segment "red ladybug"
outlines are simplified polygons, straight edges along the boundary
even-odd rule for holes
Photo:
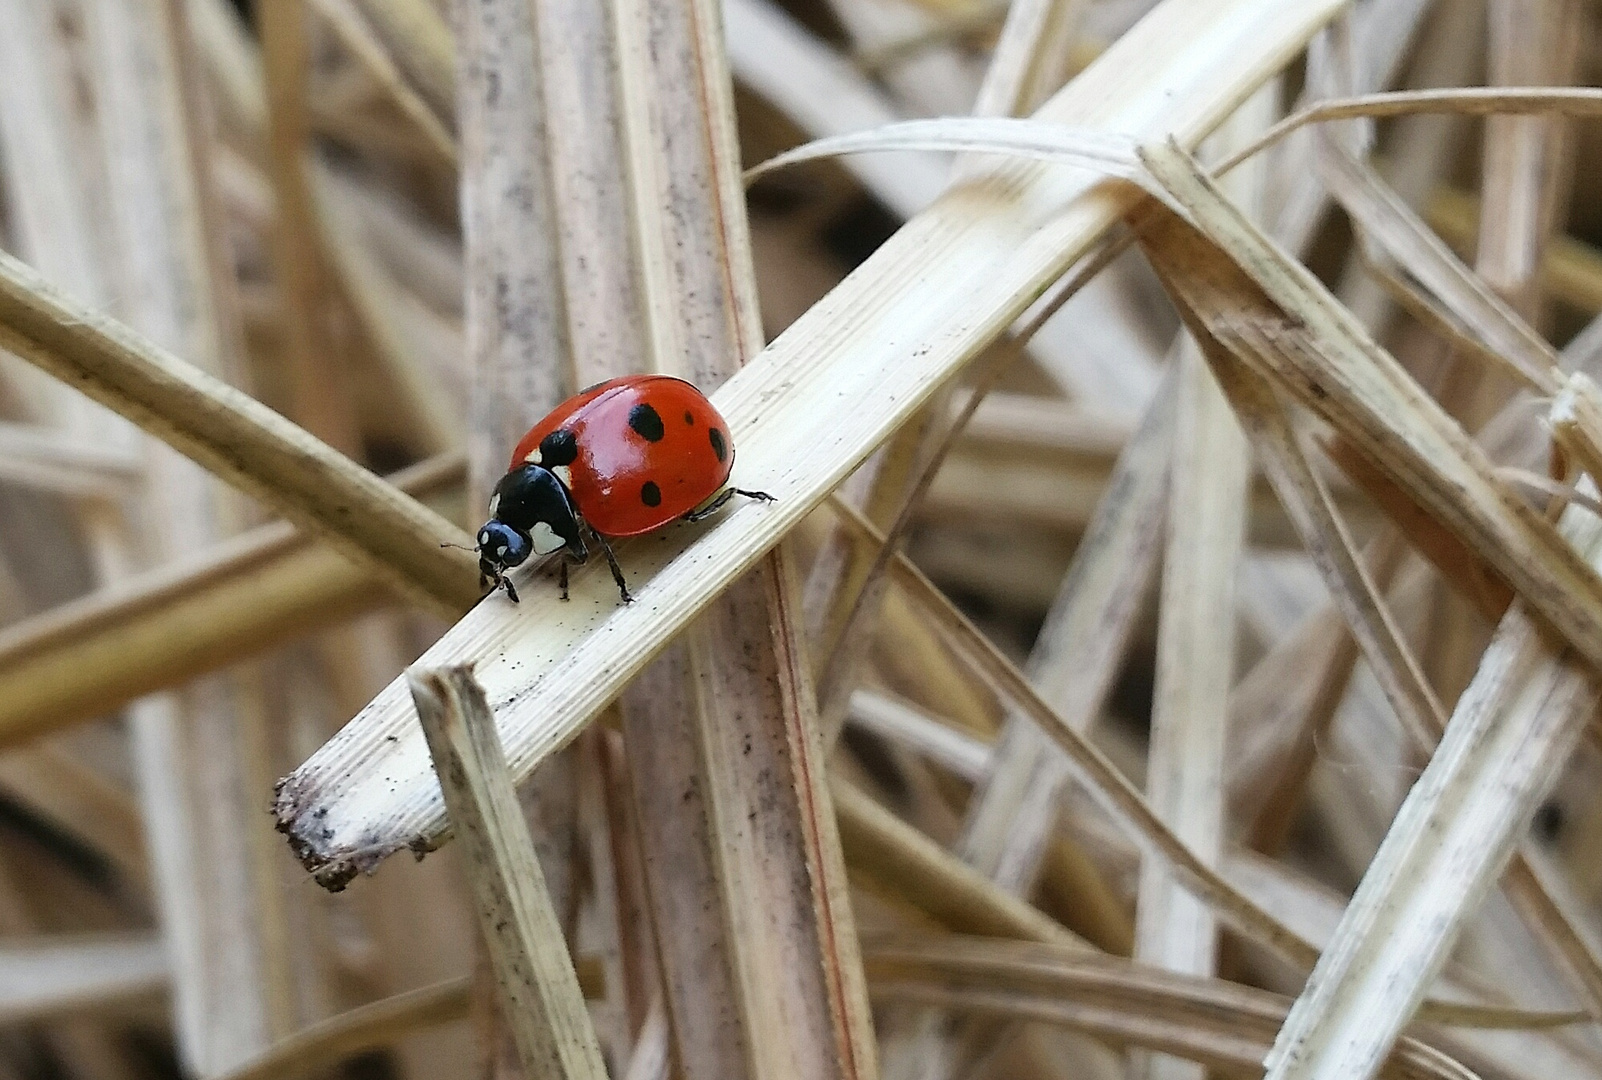
[[[643,534],[679,518],[697,522],[717,510],[736,494],[771,502],[768,493],[726,487],[735,453],[725,421],[703,394],[686,381],[659,375],[631,375],[600,383],[567,400],[532,428],[516,446],[508,473],[497,483],[489,502],[490,519],[477,534],[482,583],[504,588],[515,603],[519,598],[505,572],[535,555],[564,552],[559,564],[561,596],[567,600],[567,562],[586,563],[588,553],[583,534],[587,527],[604,552],[625,603],[633,601],[607,538]]]

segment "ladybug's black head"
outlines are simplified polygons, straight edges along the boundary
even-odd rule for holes
[[[479,531],[477,539],[481,573],[496,585],[506,585],[511,596],[516,597],[504,575],[507,570],[522,564],[532,555],[548,555],[566,548],[575,560],[583,562],[588,554],[580,532],[579,517],[565,486],[551,471],[536,465],[524,465],[508,472],[496,486],[489,502],[491,518]]]
[[[501,521],[491,520],[480,529],[477,538],[481,572],[489,576],[495,576],[526,561],[533,550],[531,539],[525,534]]]

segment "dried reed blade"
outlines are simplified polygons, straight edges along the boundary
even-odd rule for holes
[[[1308,124],[1351,119],[1374,119],[1434,113],[1489,116],[1503,114],[1554,114],[1582,117],[1602,116],[1602,89],[1541,86],[1515,87],[1456,87],[1378,92],[1320,101],[1279,121],[1255,141],[1237,151],[1218,165],[1218,172],[1226,172],[1294,131]]]
[[[844,59],[798,25],[782,9],[764,0],[726,0],[723,10],[730,65],[738,82],[771,102],[814,138],[891,124],[899,118],[894,103]],[[842,163],[876,197],[903,219],[910,218],[936,199],[946,185],[950,169],[935,155],[910,152],[849,158]]]
[[[381,39],[389,46],[396,62],[437,114],[443,124],[448,125],[455,116],[455,50],[451,30],[437,6],[425,0],[358,0],[360,7]]]
[[[526,1076],[605,1079],[606,1071],[573,963],[535,855],[533,842],[511,781],[487,699],[467,667],[435,671],[412,668],[407,677],[456,833],[462,844],[464,864],[477,902],[479,920],[501,995],[502,1015],[517,1045]]]
[[[905,823],[838,775],[832,775],[830,786],[847,860],[857,871],[954,931],[1051,943],[1089,952],[1087,943],[1015,895],[1002,890],[958,860],[917,829]]]
[[[1492,566],[1585,655],[1602,659],[1602,581],[1555,529],[1498,479],[1487,456],[1354,321],[1305,270],[1278,251],[1227,202],[1181,150],[1150,147],[1142,153],[1149,168],[1206,231],[1206,238],[1172,217],[1146,223],[1143,240],[1182,297],[1221,342],[1288,394],[1324,417],[1420,504]]]
[[[49,427],[30,424],[0,423],[0,480],[70,497],[112,501],[120,498],[142,478],[142,464],[137,457],[114,445],[98,445]]]
[[[1109,484],[1110,495],[1099,503],[1032,652],[1028,673],[1043,695],[1078,732],[1089,732],[1109,691],[1155,567],[1169,490],[1168,467],[1174,393],[1170,377],[1121,454]],[[958,849],[965,859],[1011,891],[1023,892],[1032,884],[1057,817],[1057,799],[1069,776],[1069,767],[1041,729],[1023,715],[1012,714],[998,743],[992,774],[970,803]]]
[[[519,610],[498,600],[481,606],[427,654],[431,665],[468,656],[481,658],[477,671],[497,701],[513,774],[524,776],[549,752],[562,744],[719,591],[749,567],[966,360],[1015,318],[1044,284],[1086,251],[1124,203],[1121,198],[1040,165],[1022,164],[940,200],[722,388],[713,399],[729,422],[740,462],[736,477],[757,477],[778,503],[737,509],[714,529],[690,529],[623,547],[640,602],[618,611],[612,586],[588,570],[573,576],[573,603],[565,605],[534,588]],[[1270,0],[1186,0],[1163,7],[1042,109],[1041,119],[1176,131],[1194,139],[1297,48],[1335,6]],[[408,730],[409,707],[399,686],[391,686],[339,737],[283,783],[276,812],[320,880],[338,884],[407,844],[437,844],[442,828],[438,791]],[[958,269],[950,280],[929,281],[915,268],[928,263]],[[1065,205],[1075,205],[1039,226],[1035,207]],[[505,649],[525,658],[514,671],[492,659]],[[855,418],[850,426],[836,423],[841,401],[850,402]]]
[[[1067,952],[1036,944],[976,942],[947,939],[928,943],[869,942],[864,951],[876,1000],[914,1001],[1021,1019],[1030,1018],[1073,1026],[1120,1044],[1159,1050],[1226,1070],[1251,1074],[1259,1065],[1287,1008],[1286,998],[1218,980],[1185,976],[1106,957]],[[1403,1041],[1383,1074],[1391,1078],[1473,1080],[1475,1074],[1439,1051],[1410,1039]]]
[[[1183,343],[1177,358],[1178,419],[1172,441],[1170,506],[1159,611],[1157,670],[1146,781],[1147,799],[1169,827],[1202,859],[1217,864],[1224,837],[1223,763],[1229,691],[1234,672],[1235,581],[1244,540],[1246,487],[1250,464],[1246,441],[1195,345]],[[1161,862],[1145,860],[1137,898],[1134,955],[1138,961],[1189,974],[1210,975],[1216,965],[1217,927],[1210,910],[1178,886]],[[1148,1077],[1194,1076],[1195,1070],[1171,1059],[1156,1056],[1138,1065]]]
[[[1596,706],[1597,690],[1588,669],[1574,656],[1555,651],[1530,618],[1517,608],[1506,617],[1473,682],[1460,701],[1441,745],[1408,797],[1343,918],[1335,938],[1286,1021],[1268,1061],[1269,1077],[1372,1076],[1444,958],[1462,924],[1474,911],[1508,859],[1521,832]],[[1566,531],[1595,555],[1599,540],[1594,522],[1579,527],[1571,520]]]
[[[1053,710],[1017,668],[952,605],[905,556],[897,556],[889,563],[895,580],[928,620],[938,627],[958,658],[1051,736],[1071,763],[1073,775],[1109,814],[1120,822],[1144,854],[1163,861],[1188,888],[1243,933],[1297,965],[1308,968],[1316,959],[1317,950],[1234,888],[1176,837],[1154,812],[1143,796],[1104,754]],[[883,541],[876,529],[849,506],[835,498],[829,505],[858,535],[875,544]]]
[[[1564,384],[1552,403],[1547,419],[1553,438],[1570,456],[1576,465],[1602,483],[1602,390],[1585,372],[1575,372]]]
[[[326,294],[330,279],[318,228],[308,167],[311,151],[310,89],[311,43],[306,29],[306,0],[280,0],[261,9],[258,18],[268,105],[267,124],[268,171],[274,196],[275,217],[271,237],[273,271],[283,313],[283,352],[290,413],[312,434],[347,455],[355,455],[360,441],[345,358],[336,348]]]
[[[354,0],[310,0],[316,10],[390,98],[395,105],[425,137],[428,143],[444,162],[455,166],[458,156],[454,137],[446,125],[419,93],[406,80],[398,64]],[[376,10],[385,5],[369,5]]]
[[[1536,273],[1551,232],[1566,212],[1571,179],[1566,126],[1558,116],[1494,116],[1486,122],[1483,155],[1482,197],[1486,210],[1499,227],[1481,233],[1475,268],[1498,293],[1533,320],[1540,318]],[[1579,73],[1583,20],[1582,5],[1574,0],[1505,0],[1490,6],[1488,24],[1488,82],[1510,86],[1573,83]]]
[[[1259,457],[1298,528],[1335,601],[1403,725],[1420,746],[1431,745],[1444,724],[1446,712],[1408,646],[1345,525],[1332,508],[1328,490],[1311,467],[1280,401],[1263,380],[1227,354],[1204,330],[1200,330],[1212,365],[1251,435]]]
[[[423,987],[364,1005],[319,1022],[274,1045],[257,1058],[218,1076],[215,1080],[291,1080],[326,1069],[330,1062],[387,1046],[437,1025],[454,1022],[467,1016],[471,989],[469,978],[462,977]]]
[[[1135,157],[1136,141],[1123,133],[1073,128],[1032,119],[1001,117],[945,117],[903,121],[870,130],[823,137],[779,154],[746,170],[745,177],[748,183],[774,171],[807,161],[872,152],[901,151],[938,151],[1003,154],[1024,159],[1073,164],[1144,186],[1148,182]]]
[[[903,702],[869,690],[860,689],[852,692],[848,717],[850,723],[887,740],[901,744],[928,760],[971,782],[979,782],[990,773],[992,766],[992,751],[990,746],[954,726],[942,722]]]
[[[1481,355],[1496,359],[1502,370],[1540,392],[1553,393],[1560,377],[1556,351],[1483,281],[1461,263],[1451,251],[1378,175],[1328,139],[1320,141],[1319,170],[1332,195],[1360,227],[1365,243],[1376,246],[1424,285],[1485,344]]]
[[[439,546],[443,540],[470,545],[469,535],[341,455],[312,435],[224,382],[188,364],[127,327],[70,301],[17,259],[0,254],[0,344],[139,424],[213,472],[317,534],[407,597],[433,611],[456,615],[477,601],[476,558],[469,552]]]
[[[58,1014],[97,1009],[148,996],[167,988],[169,974],[167,956],[163,943],[153,935],[122,935],[43,935],[0,948],[0,1018],[9,1023],[18,1023]]]
[[[1235,667],[1236,582],[1245,541],[1246,495],[1251,466],[1250,447],[1195,339],[1182,337],[1177,347],[1177,417],[1171,447],[1169,508],[1158,616],[1157,665],[1146,776],[1147,799],[1179,838],[1209,864],[1217,866],[1223,852],[1227,803],[1224,782],[1229,694]],[[1134,958],[1181,973],[1211,975],[1217,967],[1218,926],[1210,909],[1178,885],[1161,862],[1143,859],[1137,895]],[[1272,83],[1243,105],[1209,144],[1224,151],[1269,124],[1278,104]],[[1202,1078],[1195,1066],[1161,1055],[1135,1061],[1136,1070],[1151,1078]],[[1263,172],[1258,168],[1234,174],[1226,181],[1254,211],[1262,202]]]
[[[284,523],[273,523],[232,538],[188,560],[130,576],[34,618],[0,629],[0,746],[16,745],[45,733],[111,713],[142,695],[176,685],[395,599],[383,580],[332,548]],[[429,460],[391,478],[397,487],[453,520],[461,519],[464,476],[460,454]]]

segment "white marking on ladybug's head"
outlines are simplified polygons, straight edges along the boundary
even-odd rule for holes
[[[563,485],[571,489],[572,483],[570,466],[563,465],[552,468],[551,472],[561,481]]]
[[[541,452],[537,446],[525,456],[525,463],[537,465],[542,461]]]
[[[501,495],[498,491],[491,495],[488,508],[490,518],[494,519],[498,515],[498,510],[501,500]]]
[[[566,542],[556,534],[549,524],[543,521],[536,521],[530,533],[530,535],[535,553],[539,555],[547,555],[557,551],[564,547]]]

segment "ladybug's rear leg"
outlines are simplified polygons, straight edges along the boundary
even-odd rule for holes
[[[622,571],[613,551],[605,536],[597,532],[595,535],[607,559],[613,578],[619,589],[622,599],[625,604],[633,602],[634,598],[628,589]]]
[[[693,523],[702,521],[714,514],[737,494],[762,502],[773,502],[776,498],[765,492],[751,491],[730,487],[723,490],[714,501],[699,510],[693,511],[683,515],[684,520]]]

